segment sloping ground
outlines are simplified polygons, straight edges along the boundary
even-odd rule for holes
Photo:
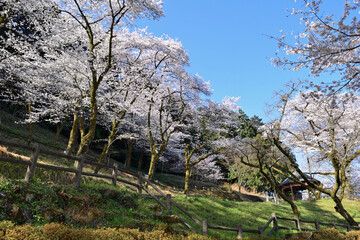
[[[64,177],[63,172],[43,170],[34,176],[36,181],[46,183],[57,190],[47,190],[46,184],[37,183],[36,189],[29,192],[20,186],[1,188],[3,184],[2,178],[22,179],[27,167],[7,163],[0,165],[0,207],[7,207],[0,210],[0,219],[10,219],[21,222],[30,221],[40,225],[52,221],[58,221],[83,226],[101,226],[138,228],[145,231],[151,231],[161,224],[169,225],[178,232],[184,231],[181,224],[173,226],[165,222],[160,206],[152,200],[140,197],[132,192],[125,203],[122,197],[112,191],[107,191],[111,186],[109,185],[98,187],[91,181],[87,181],[87,184],[83,184],[79,191],[71,188],[71,186],[59,185],[67,182],[71,183],[71,179],[67,180],[68,176]],[[262,201],[261,195],[239,193],[226,186],[217,188],[213,185],[199,181],[193,181],[194,185],[189,197],[182,195],[183,177],[166,174],[157,174],[156,178],[162,190],[173,195],[173,199],[200,220],[208,219],[209,224],[234,227],[241,223],[244,227],[255,228],[264,226],[274,211],[281,217],[291,217],[291,209],[285,202],[278,205],[268,202],[246,202],[250,201]],[[342,218],[334,210],[332,201],[328,199],[312,202],[306,201],[298,202],[301,218],[312,220],[317,219],[324,222],[343,222]],[[0,137],[13,141],[17,141],[17,133],[23,134],[18,140],[24,144],[26,137],[25,130],[19,130],[16,126],[8,127],[0,124]],[[344,205],[356,221],[360,222],[359,210],[360,206],[359,202],[353,201],[344,201]],[[54,138],[54,133],[41,129],[36,132],[35,141],[39,139],[41,144],[46,143],[45,139],[50,139]],[[30,156],[29,152],[16,152],[16,156],[10,148],[0,150],[5,155],[22,158],[22,155]],[[231,238],[235,237],[235,233],[225,232],[216,233],[210,230],[210,234]],[[41,159],[42,161],[59,162],[59,159]],[[132,206],[126,205],[127,201],[133,201],[137,204]],[[129,196],[123,193],[124,189],[116,188],[122,195]],[[18,213],[13,216],[3,214]],[[63,143],[61,143],[59,148],[63,150]],[[53,202],[57,207],[52,208]],[[41,191],[50,191],[42,194]],[[63,209],[67,209],[65,214]]]
[[[186,207],[187,210],[197,218],[202,220],[207,219],[209,225],[216,226],[223,226],[233,228],[241,224],[243,228],[256,230],[260,227],[264,227],[267,222],[274,212],[277,216],[289,218],[293,217],[290,205],[283,201],[278,205],[271,202],[236,202],[225,200],[215,200],[207,198],[197,197],[179,197],[174,200],[181,205]],[[322,222],[346,224],[342,216],[334,211],[335,205],[331,199],[322,199],[318,201],[296,201],[300,214],[301,219],[314,221],[316,219]],[[360,206],[360,201],[344,200],[343,203],[348,212],[354,217],[355,221],[360,222],[360,216],[359,212]],[[236,233],[234,232],[209,230],[211,234],[219,233],[223,236],[230,238],[236,238]],[[279,220],[279,226],[295,228],[294,222]],[[314,224],[310,224],[302,223],[302,228],[315,229]],[[287,231],[281,230],[277,237],[283,237]],[[346,232],[346,228],[338,228],[339,231]],[[326,228],[329,226],[321,226],[321,228]],[[254,236],[252,233],[246,236]],[[270,227],[266,232],[270,231]]]
[[[41,225],[53,222],[73,225],[77,227],[103,227],[139,229],[143,231],[152,231],[156,229],[165,229],[169,232],[181,234],[187,230],[176,217],[170,216],[153,200],[132,192],[126,189],[103,184],[84,184],[79,189],[75,189],[70,185],[62,185],[39,183],[35,183],[25,186],[19,181],[0,180],[0,220],[11,220],[18,223],[30,223]],[[174,196],[172,199],[201,221],[207,219],[210,225],[215,225],[229,227],[235,227],[239,224],[248,229],[257,229],[264,226],[273,212],[282,217],[292,217],[290,206],[284,202],[278,205],[268,202],[237,202],[200,197]],[[296,201],[301,214],[301,219],[310,220],[317,219],[322,222],[329,222],[344,223],[342,217],[334,211],[333,202],[329,199],[323,199],[319,201]],[[356,221],[360,222],[360,202],[344,200],[344,204],[346,208]],[[210,234],[218,239],[223,238],[234,239],[237,233],[210,230]],[[290,222],[283,222],[279,221],[279,226],[295,226]],[[201,233],[201,227],[186,219],[194,227]],[[286,232],[281,231],[277,237],[283,237]],[[315,226],[307,226],[303,224],[302,227],[310,228]],[[246,236],[254,236],[253,233]]]
[[[141,229],[143,231],[152,231],[157,225],[166,224],[175,231],[183,232],[183,227],[176,218],[172,219],[167,213],[162,211],[161,207],[155,204],[153,200],[147,198],[123,188],[102,184],[86,184],[76,190],[70,185],[63,185],[39,183],[31,183],[25,186],[21,181],[7,180],[0,180],[0,221],[9,220],[18,224],[30,223],[38,225],[54,222],[69,224],[79,227],[124,227]]]

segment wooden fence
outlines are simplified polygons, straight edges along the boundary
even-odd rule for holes
[[[117,162],[111,165],[89,161],[84,158],[80,158],[73,156],[68,155],[61,153],[51,151],[41,148],[39,144],[37,144],[34,146],[29,146],[0,140],[0,144],[6,146],[24,149],[32,151],[30,161],[5,157],[0,156],[0,161],[26,165],[28,166],[24,180],[25,183],[29,183],[32,178],[37,167],[68,172],[75,173],[74,182],[74,186],[77,187],[80,185],[82,175],[112,180],[112,184],[114,185],[118,182],[120,182],[136,187],[140,193],[142,187],[135,183],[122,179],[118,177],[120,171],[137,177],[139,174],[123,169],[119,169]],[[69,168],[39,163],[38,161],[40,154],[44,154],[57,157],[64,158],[70,160],[74,160],[76,168]],[[87,172],[84,172],[83,169],[84,164],[110,169],[112,170],[112,175],[106,175]]]
[[[242,239],[244,233],[251,233],[258,234],[262,236],[266,234],[264,233],[273,222],[273,226],[267,234],[269,238],[274,232],[278,233],[280,229],[283,230],[310,231],[319,230],[321,225],[333,227],[333,228],[342,227],[347,229],[347,231],[354,230],[360,230],[360,226],[352,226],[348,224],[342,224],[333,222],[331,223],[321,222],[316,219],[313,221],[296,218],[290,218],[280,217],[273,213],[271,217],[265,225],[264,227],[259,227],[256,229],[246,229],[239,225],[235,227],[214,226],[209,224],[207,220],[203,220],[202,225],[203,235],[208,236],[208,229],[212,229],[229,231],[233,231],[237,233],[237,238]],[[291,221],[295,223],[295,227],[285,227],[279,225],[279,220],[286,221]],[[314,229],[307,229],[301,227],[301,223],[307,223],[314,224]]]
[[[189,217],[198,224],[201,224],[201,222],[184,209],[184,208],[171,199],[171,195],[163,193],[158,187],[145,178],[141,172],[135,172],[118,168],[118,163],[111,165],[85,160],[85,158],[80,158],[56,152],[51,151],[41,148],[39,144],[33,146],[29,146],[0,140],[0,145],[24,149],[32,151],[30,161],[5,157],[0,156],[0,161],[8,162],[18,164],[27,165],[27,171],[24,180],[26,184],[30,182],[34,175],[35,170],[37,167],[75,173],[74,182],[74,187],[79,187],[82,176],[88,176],[112,180],[112,184],[115,185],[119,182],[136,187],[141,195],[143,190],[152,198],[158,202],[163,209],[176,216],[181,220],[184,225],[188,227],[192,232],[198,232],[180,216],[173,211],[172,206],[177,208],[181,212]],[[50,155],[75,161],[76,169],[44,164],[38,162],[40,154]],[[97,174],[83,171],[84,164],[111,169],[112,171],[112,175]],[[137,179],[137,183],[135,183],[119,178],[119,172],[130,174]],[[160,197],[151,193],[149,189],[149,186],[159,193]],[[162,197],[166,200],[164,202],[160,201]]]
[[[184,225],[188,227],[192,231],[198,233],[198,231],[183,218],[178,214],[174,212],[174,208],[178,209],[183,214],[192,220],[202,231],[203,235],[208,236],[208,229],[212,229],[229,231],[233,231],[237,233],[237,237],[241,239],[243,237],[243,233],[250,233],[263,235],[272,222],[273,226],[268,233],[267,236],[271,236],[274,232],[278,232],[280,229],[303,231],[313,231],[310,229],[301,228],[301,223],[307,223],[314,224],[314,230],[318,230],[321,225],[335,227],[344,227],[349,231],[352,229],[360,230],[360,227],[354,226],[350,226],[349,224],[329,223],[320,222],[317,220],[312,221],[293,218],[278,217],[274,212],[264,227],[259,227],[256,229],[247,229],[240,225],[233,227],[229,227],[210,225],[206,219],[201,221],[187,211],[180,205],[171,199],[171,195],[163,193],[157,186],[144,177],[141,172],[135,172],[119,168],[117,163],[111,165],[89,161],[84,158],[80,158],[60,153],[54,152],[41,148],[39,144],[33,146],[29,146],[0,140],[0,145],[25,149],[32,151],[32,153],[29,161],[4,157],[0,156],[0,161],[8,162],[18,164],[27,165],[27,171],[24,180],[25,183],[29,183],[32,178],[33,178],[36,167],[44,168],[62,171],[75,173],[74,182],[74,187],[79,187],[82,176],[88,176],[112,180],[112,184],[115,185],[119,182],[136,187],[139,193],[141,194],[143,190],[152,198],[159,203],[161,207],[169,213],[178,217]],[[44,154],[72,160],[74,159],[76,168],[68,168],[38,163],[38,161],[40,154]],[[83,171],[83,164],[87,164],[104,168],[112,169],[112,175],[97,174]],[[119,178],[119,172],[126,173],[136,178],[137,178],[137,183],[135,183]],[[281,226],[279,224],[279,220],[286,221],[292,221],[296,224],[294,228]],[[161,195],[158,196],[151,193],[148,187],[151,187]]]

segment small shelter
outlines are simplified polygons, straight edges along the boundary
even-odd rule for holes
[[[297,194],[301,191],[306,190],[306,188],[299,183],[292,180],[293,179],[287,178],[279,185],[281,191],[287,195],[289,194],[290,195],[291,194],[293,200],[295,200],[295,198],[300,199],[302,198],[297,196],[300,196],[300,194]],[[306,174],[305,174],[308,180],[318,185],[322,184],[321,183],[320,181]],[[299,178],[299,179],[304,185],[308,185],[305,181],[300,175],[301,174],[296,173],[295,176]]]

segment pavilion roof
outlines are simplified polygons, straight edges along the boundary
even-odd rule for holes
[[[283,186],[293,183],[297,183],[292,180],[293,179],[288,178],[286,179],[279,185],[280,187]],[[315,183],[320,184],[320,181],[311,176],[307,174],[305,174],[307,178],[310,182],[314,182]],[[300,176],[301,175],[297,173],[293,174],[298,177],[301,182],[304,182],[304,179]]]

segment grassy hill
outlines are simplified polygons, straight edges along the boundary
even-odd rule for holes
[[[91,228],[104,227],[138,229],[142,231],[161,231],[168,234],[175,233],[182,235],[187,230],[176,217],[168,215],[156,201],[133,191],[126,185],[112,186],[106,181],[89,177],[85,177],[79,189],[72,188],[72,175],[53,170],[37,170],[33,182],[26,186],[21,181],[25,175],[26,167],[2,162],[0,160],[0,220],[10,220],[18,224],[29,223],[38,226],[54,222],[67,224],[77,228],[87,227]],[[273,212],[282,217],[292,217],[291,208],[285,203],[276,204],[269,202],[251,202],[259,197],[234,192],[228,187],[219,187],[214,190],[213,186],[205,183],[197,182],[201,190],[193,190],[190,196],[184,196],[181,189],[184,177],[165,174],[156,175],[157,184],[165,193],[169,193],[175,201],[200,220],[208,219],[209,224],[234,227],[240,224],[245,228],[256,229],[265,225]],[[317,219],[322,222],[337,222],[344,223],[343,219],[334,209],[334,203],[329,199],[323,199],[319,201],[296,201],[303,219],[312,220]],[[19,119],[3,111],[1,115],[0,134],[1,139],[22,143],[26,143],[27,135],[27,126],[13,123]],[[61,137],[57,143],[53,141],[55,133],[46,128],[34,125],[34,141],[52,150],[61,151],[65,148],[66,139]],[[360,222],[360,202],[344,200],[344,206],[357,222]],[[233,239],[237,235],[233,232],[216,231],[209,230],[210,235],[218,239],[224,238]],[[40,162],[56,164],[62,166],[69,166],[72,164],[64,160],[50,157],[41,157]],[[30,152],[17,150],[10,148],[0,148],[0,155],[15,154],[29,156]],[[181,215],[200,232],[201,228],[196,226],[188,217]],[[94,159],[98,154],[92,151],[88,154]],[[123,175],[128,181],[134,181],[129,176]],[[283,237],[286,232],[281,232],[276,237]],[[290,226],[285,222],[279,222],[284,226]],[[304,224],[303,227],[311,227]],[[2,229],[0,223],[0,234]]]

